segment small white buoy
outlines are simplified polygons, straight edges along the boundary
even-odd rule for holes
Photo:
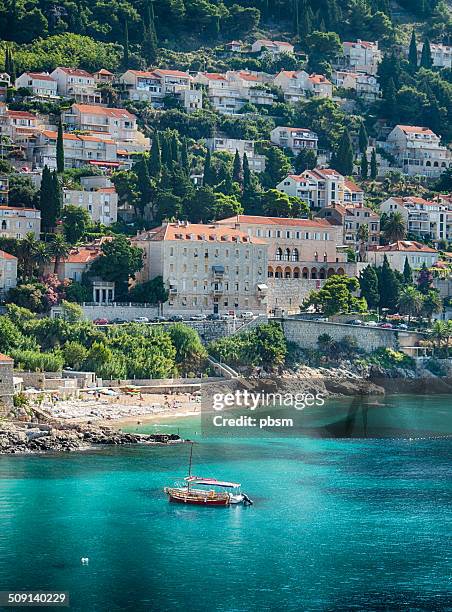
[[[87,557],[82,557],[80,560],[82,565],[88,565],[89,563],[89,558]]]

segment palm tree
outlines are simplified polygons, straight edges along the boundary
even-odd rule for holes
[[[39,271],[42,271],[42,269],[46,264],[50,262],[51,256],[49,252],[48,245],[43,242],[37,242],[34,251],[34,264],[37,266]]]
[[[439,293],[435,290],[431,290],[424,296],[422,310],[424,316],[426,316],[430,323],[434,313],[442,312],[441,311],[443,307],[443,302]]]
[[[54,258],[54,273],[57,274],[59,264],[61,259],[67,257],[70,251],[70,246],[65,240],[64,236],[61,234],[56,234],[53,240],[49,245],[49,250],[51,254]]]
[[[400,314],[408,314],[408,320],[411,321],[411,316],[418,316],[422,309],[423,303],[423,296],[418,290],[411,286],[408,286],[401,290],[400,296],[398,302],[398,307]]]
[[[401,213],[397,211],[390,216],[387,221],[385,226],[384,235],[386,240],[391,243],[404,239],[406,231],[406,225],[403,217]]]
[[[439,352],[444,341],[448,342],[447,343],[447,347],[449,344],[449,340],[452,333],[452,326],[449,321],[447,322],[438,320],[433,323],[430,333],[430,338],[436,345]]]
[[[32,232],[28,232],[23,239],[19,241],[18,250],[18,259],[22,267],[24,280],[28,280],[32,278],[36,251],[39,243]]]

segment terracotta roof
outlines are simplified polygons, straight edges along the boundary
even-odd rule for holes
[[[401,125],[400,125],[395,126],[403,131],[403,132],[408,133],[415,133],[432,135],[436,135],[432,130],[426,127],[417,126]]]
[[[360,46],[364,48],[371,48],[377,45],[375,44],[377,43],[366,41],[359,40],[355,42],[343,42],[343,45],[347,47],[358,47]]]
[[[56,83],[56,82],[50,75],[46,73],[41,73],[27,72],[24,74],[26,74],[33,79],[49,81]]]
[[[93,76],[92,74],[82,69],[65,67],[57,67],[57,69],[59,69],[65,73],[72,76],[77,76],[88,77],[92,78]]]
[[[104,193],[116,193],[115,187],[105,187],[97,189],[97,192]]]
[[[112,72],[111,72],[106,69],[102,68],[94,73],[95,74],[99,74],[111,76],[114,76]]]
[[[381,252],[412,252],[433,253],[437,253],[438,251],[423,244],[415,241],[398,241],[391,244],[382,246],[370,246],[369,249],[370,250]]]
[[[76,247],[72,249],[67,257],[63,259],[61,259],[61,263],[83,263],[87,264],[92,262],[100,256],[102,252],[101,247],[96,245],[97,246],[92,246]]]
[[[265,45],[276,46],[285,46],[292,47],[294,46],[290,43],[283,41],[274,41],[267,39],[259,39],[255,41],[257,43],[261,43]]]
[[[38,209],[32,208],[20,207],[6,206],[2,205],[1,207],[0,205],[0,210],[4,210],[23,211],[30,211],[39,212]]]
[[[63,133],[63,140],[73,140],[93,142],[112,144],[116,142],[110,139],[105,139],[94,136],[88,135],[79,135],[68,133]],[[57,139],[57,132],[49,130],[43,130],[41,133],[50,139]]]
[[[97,105],[75,104],[71,107],[79,111],[82,114],[101,115],[118,118],[132,119],[136,119],[135,115],[129,112],[128,110],[120,108],[114,108],[102,107]]]
[[[279,128],[280,129],[285,130],[289,132],[306,132],[310,134],[314,134],[316,136],[318,135],[310,129],[309,128],[297,127],[278,126]]]
[[[257,82],[259,80],[258,76],[246,71],[239,71],[234,73],[244,80],[249,81]]]
[[[320,84],[330,84],[331,86],[331,82],[323,75],[317,74],[313,74],[309,76],[309,80],[313,83]]]
[[[356,193],[363,193],[363,189],[361,188],[352,181],[348,179],[345,179],[344,184],[345,187],[350,191]]]
[[[27,111],[22,111],[8,110],[8,115],[11,117],[19,118],[23,118],[36,119],[36,115],[33,114]]]
[[[212,242],[236,242],[252,244],[266,244],[265,241],[249,236],[246,232],[233,228],[217,224],[213,225],[188,223],[189,224],[167,223],[156,229],[144,232],[136,237],[136,240],[169,241],[185,240],[189,241]]]
[[[0,258],[10,260],[17,260],[17,258],[9,253],[8,253],[4,251],[0,250]]]
[[[177,70],[157,69],[154,72],[158,75],[166,76],[170,76],[187,77],[191,78],[189,74],[186,72],[181,71]]]
[[[135,70],[131,69],[126,71],[131,73],[137,76],[147,78],[157,78],[158,76],[152,71],[147,71]]]
[[[441,204],[437,202],[428,201],[421,197],[415,196],[407,196],[405,197],[395,197],[389,198],[401,206],[412,204],[420,204],[424,206],[437,206]]]
[[[263,216],[241,215],[234,216],[221,220],[217,223],[224,224],[241,223],[255,225],[281,225],[305,227],[320,227],[324,228],[332,226],[327,220],[321,219],[317,219],[313,220],[309,219],[289,218],[269,217]]]
[[[218,73],[200,73],[208,79],[211,80],[222,80],[226,81],[226,77],[222,74]]]
[[[4,354],[1,354],[0,352],[0,361],[3,362],[13,362],[13,359],[10,357]]]

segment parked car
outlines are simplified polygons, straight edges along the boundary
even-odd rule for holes
[[[149,323],[149,318],[144,316],[140,317],[137,317],[133,319],[133,322],[140,323]]]
[[[96,325],[105,325],[109,324],[109,320],[105,318],[98,318],[93,321],[93,323]]]
[[[185,319],[184,318],[182,315],[174,314],[176,315],[172,315],[169,320],[172,322],[181,322]]]
[[[254,318],[254,313],[250,311],[245,311],[240,314],[241,318],[246,319],[250,319]]]
[[[372,320],[370,321],[365,322],[365,325],[371,327],[377,327],[378,325],[379,324],[375,321]]]
[[[190,317],[191,322],[192,321],[203,321],[207,319],[207,316],[204,314],[197,314]]]
[[[162,323],[167,321],[166,317],[160,315],[153,318],[152,321],[154,323]]]
[[[117,324],[125,324],[129,322],[129,321],[120,318],[116,318],[112,320],[112,323]]]
[[[398,329],[404,330],[408,330],[409,329],[407,324],[402,323],[398,325]]]
[[[384,329],[393,329],[393,325],[389,323],[382,323],[378,326]]]
[[[347,321],[347,324],[354,325],[363,325],[363,321],[356,319],[357,320],[353,320]]]
[[[217,313],[210,313],[207,317],[208,320],[218,320],[220,319],[220,315]]]
[[[229,313],[225,313],[225,314],[220,315],[220,319],[223,320],[234,320],[236,318],[235,315]]]

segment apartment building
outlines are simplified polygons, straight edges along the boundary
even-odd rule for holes
[[[237,114],[246,103],[257,105],[272,105],[277,97],[264,86],[271,81],[271,77],[267,76],[262,73],[254,73],[246,71],[229,71],[224,74],[216,73],[199,73],[195,78],[195,82],[207,87],[207,94],[212,105],[217,111],[223,114]]]
[[[78,103],[83,104],[101,104],[101,94],[97,87],[96,77],[85,70],[65,67],[57,67],[50,75],[57,83],[57,89],[58,95],[65,97],[72,98]]]
[[[452,46],[439,43],[430,43],[430,47],[431,55],[434,67],[443,68],[452,68]],[[423,43],[419,43],[417,46],[418,58],[418,62],[420,63],[422,53]],[[408,46],[406,51],[408,55]]]
[[[383,148],[395,158],[397,166],[402,172],[410,176],[421,175],[436,178],[445,170],[452,166],[452,158],[450,150],[446,146],[440,145],[440,138],[430,129],[425,127],[404,125],[396,125],[387,138],[386,142],[382,143]]]
[[[391,267],[399,272],[403,272],[406,259],[413,270],[421,269],[424,264],[428,267],[433,266],[438,260],[438,251],[421,243],[414,241],[404,241],[397,242],[384,246],[370,246],[368,252],[368,261],[375,266],[380,267],[383,263],[385,255]]]
[[[12,142],[21,144],[22,140],[26,141],[28,137],[33,136],[37,130],[42,127],[42,120],[36,115],[28,111],[17,111],[8,109],[7,105],[3,103],[0,103],[0,136],[5,136],[11,139]]]
[[[115,78],[114,74],[106,69],[103,68],[93,73],[93,75],[94,79],[97,84],[109,84],[113,83]]]
[[[57,275],[60,280],[69,279],[77,282],[81,281],[84,273],[87,272],[92,263],[102,254],[102,239],[90,244],[78,247],[73,247],[66,258],[61,259],[58,263],[57,270]],[[54,260],[47,267],[48,272],[54,272]]]
[[[164,97],[171,96],[180,100],[184,108],[189,112],[202,108],[202,91],[193,87],[193,78],[186,72],[175,70],[169,70],[157,69],[153,71],[128,70],[118,79],[122,84],[130,100],[147,101],[157,107],[162,107],[164,103]]]
[[[149,141],[144,136],[137,128],[137,121],[136,116],[125,109],[119,108],[111,108],[93,105],[77,104],[73,104],[70,109],[64,116],[64,120],[71,129],[91,131],[100,133],[97,135],[107,134],[112,139],[119,142],[130,143],[141,143],[143,145]]]
[[[332,74],[332,81],[335,86],[356,91],[358,97],[370,102],[372,102],[379,98],[380,94],[380,87],[376,76],[360,72],[355,72],[340,70],[334,70]]]
[[[233,312],[238,314],[243,311],[266,312],[267,247],[263,240],[253,237],[238,229],[219,224],[211,225],[184,223],[165,223],[159,228],[143,232],[132,239],[132,243],[142,249],[144,254],[144,267],[137,277],[139,283],[161,276],[169,291],[169,299],[168,304],[172,311],[183,313]]]
[[[15,81],[15,85],[16,89],[23,88],[29,89],[35,96],[46,97],[57,97],[57,82],[47,73],[23,72]]]
[[[281,147],[291,149],[295,155],[302,149],[312,149],[317,151],[318,143],[318,137],[316,133],[306,128],[299,128],[278,126],[270,132],[270,141]]]
[[[217,136],[215,137],[206,139],[206,144],[211,152],[220,151],[225,151],[234,154],[238,151],[242,159],[244,154],[246,153],[250,169],[255,172],[258,173],[265,171],[265,165],[266,159],[264,155],[259,155],[254,152],[254,141],[250,140],[234,139],[228,138],[224,136]]]
[[[432,201],[428,201],[421,197],[409,196],[405,197],[390,197],[380,205],[380,210],[388,215],[398,212],[403,216],[406,226],[407,232],[420,238],[427,240],[448,240],[452,239],[452,205],[444,200]]]
[[[39,238],[41,229],[41,213],[38,209],[7,206],[2,205],[0,208],[0,236],[8,238],[23,239],[28,233],[32,233],[35,238]]]
[[[353,71],[364,72],[371,75],[376,75],[379,63],[381,62],[382,54],[378,46],[378,41],[372,42],[358,39],[356,42],[342,42],[343,57],[337,58],[337,64],[345,66]]]
[[[379,243],[380,231],[380,216],[371,209],[361,204],[341,204],[334,202],[323,208],[316,214],[316,218],[326,219],[332,223],[340,225],[343,231],[343,244],[357,247],[361,244],[360,235],[360,230],[362,226],[367,226],[368,236],[367,245],[375,245]]]
[[[70,133],[64,133],[63,137],[64,147],[64,160],[66,168],[75,168],[87,165],[97,166],[115,169],[122,166],[127,170],[129,166],[123,164],[118,160],[117,151],[117,143],[107,136],[101,137],[90,135],[77,135]],[[30,150],[29,154],[35,167],[44,167],[45,164],[52,169],[56,169],[56,154],[57,132],[49,130],[44,130],[38,133],[35,144]]]
[[[118,196],[113,185],[109,187],[102,187],[95,189],[72,190],[64,189],[64,206],[70,205],[82,208],[88,212],[93,222],[102,224],[108,226],[117,221]]]
[[[316,168],[312,170],[307,170],[299,175],[289,175],[278,184],[275,188],[291,196],[295,196],[301,199],[308,204],[310,208],[319,209],[329,206],[334,202],[342,204],[345,200],[345,193],[346,189],[344,176],[332,169],[326,168]],[[353,201],[352,193],[349,185],[347,188],[349,201]],[[358,203],[360,199],[355,192],[355,202]]]
[[[252,44],[251,49],[252,53],[267,52],[273,55],[278,55],[282,53],[294,53],[294,46],[290,43],[283,41],[275,41],[267,39],[258,39]]]
[[[338,252],[337,247],[342,241],[342,228],[323,219],[306,219],[284,218],[244,215],[239,215],[218,221],[219,225],[227,226],[243,232],[251,238],[264,241],[268,246],[268,262],[267,277],[274,278],[323,279],[335,273],[341,274],[345,273],[346,257],[345,253]]]
[[[306,71],[302,70],[296,71],[292,71],[282,70],[273,78],[273,84],[281,88],[283,92],[285,101],[290,102],[298,102],[303,99],[308,95],[312,95],[318,97],[325,97],[332,98],[333,88],[332,84],[325,76],[316,74],[309,75]]]
[[[6,205],[8,204],[9,196],[9,179],[8,175],[0,175],[0,205]]]
[[[16,257],[6,252],[0,250],[0,297],[4,298],[7,291],[17,285],[17,265],[18,261]]]

